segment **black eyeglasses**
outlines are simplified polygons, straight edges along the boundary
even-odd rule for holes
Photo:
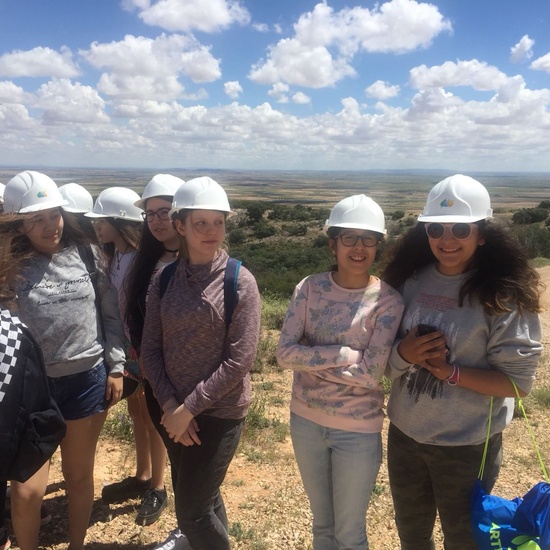
[[[143,211],[141,214],[142,218],[147,220],[147,222],[152,223],[156,215],[161,221],[166,221],[170,219],[169,214],[171,208],[161,208],[156,211],[151,210]]]
[[[428,237],[434,239],[441,239],[444,235],[447,228],[455,239],[462,240],[467,239],[472,234],[472,224],[464,223],[445,224],[439,223],[428,223],[425,227]]]
[[[359,239],[360,239],[364,247],[373,247],[377,245],[379,241],[378,237],[374,235],[359,235],[343,233],[338,235],[343,245],[347,247],[351,247],[355,246]]]

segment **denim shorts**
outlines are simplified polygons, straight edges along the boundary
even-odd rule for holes
[[[108,406],[105,395],[107,380],[107,365],[103,362],[90,370],[70,375],[55,378],[49,377],[50,392],[57,403],[65,420],[78,420],[106,410]]]

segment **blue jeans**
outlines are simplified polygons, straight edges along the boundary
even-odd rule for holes
[[[290,424],[293,447],[305,490],[308,496],[313,516],[313,550],[369,550],[366,532],[366,513],[382,459],[382,442],[380,433],[360,433],[324,427],[292,413]]]
[[[185,446],[166,437],[165,440],[172,467],[176,514],[180,530],[186,535],[193,550],[229,550],[228,523],[225,508],[220,489],[228,468],[237,448],[245,419],[231,420],[199,414],[196,418],[200,430],[198,434],[202,445]]]
[[[104,411],[110,406],[105,397],[108,375],[106,362],[102,362],[89,370],[74,374],[58,377],[48,377],[50,390],[65,420],[77,420],[91,416]]]

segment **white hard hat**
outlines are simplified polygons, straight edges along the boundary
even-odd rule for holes
[[[347,228],[368,230],[380,233],[384,235],[386,234],[384,213],[379,205],[372,199],[363,194],[348,197],[338,202],[333,208],[328,219],[326,220],[324,228],[325,233],[331,227]]]
[[[134,205],[139,199],[139,195],[134,191],[128,188],[120,187],[111,187],[102,191],[96,200],[92,212],[85,214],[86,217],[95,218],[103,218],[108,217],[133,221],[143,221],[141,214],[142,210]]]
[[[76,183],[68,183],[59,187],[59,190],[69,205],[62,207],[65,211],[73,213],[87,213],[92,211],[93,207],[93,198],[89,191],[82,186]]]
[[[55,182],[48,176],[39,172],[27,170],[18,174],[7,182],[4,192],[4,211],[7,213],[31,213],[67,205],[67,201],[62,196]]]
[[[3,204],[4,202],[4,196],[5,184],[1,183],[0,184],[0,204]]]
[[[135,202],[135,206],[144,209],[147,198],[148,199],[161,196],[166,196],[173,197],[178,188],[184,183],[184,180],[175,176],[168,174],[156,174],[149,182],[146,186],[142,195],[141,199]]]
[[[230,216],[236,214],[231,211],[226,192],[218,183],[208,176],[204,176],[189,180],[178,188],[174,196],[172,207],[170,214],[171,217],[180,210],[194,209],[211,210],[226,212]]]
[[[441,181],[433,187],[428,196],[423,212],[417,219],[421,222],[432,222],[449,223],[456,222],[471,223],[493,217],[488,190],[480,182],[468,176],[458,174],[449,177]]]

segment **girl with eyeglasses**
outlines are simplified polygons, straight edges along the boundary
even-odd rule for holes
[[[306,277],[296,287],[283,325],[277,350],[277,359],[281,367],[294,370],[291,404],[291,434],[295,455],[313,515],[313,550],[332,550],[338,548],[368,549],[366,529],[366,512],[382,459],[383,390],[380,383],[403,310],[402,299],[394,289],[370,273],[378,245],[386,234],[384,215],[379,205],[364,195],[356,195],[344,199],[334,206],[325,226],[330,248],[337,261],[336,270]]]
[[[164,474],[166,467],[166,449],[148,410],[146,396],[146,382],[139,367],[139,352],[141,345],[140,321],[133,316],[131,323],[126,312],[130,309],[144,307],[145,296],[158,259],[165,255],[163,243],[153,236],[153,231],[159,234],[170,235],[170,223],[166,224],[164,213],[169,210],[172,203],[170,195],[184,182],[180,179],[166,174],[157,174],[147,185],[141,198],[135,191],[118,189],[119,199],[113,210],[124,214],[123,218],[114,219],[110,217],[103,223],[95,222],[98,234],[103,243],[110,248],[111,266],[111,278],[115,281],[121,296],[121,313],[126,322],[127,334],[130,341],[131,359],[129,371],[125,377],[125,395],[133,427],[136,453],[136,473],[103,487],[102,498],[105,503],[118,503],[137,498],[141,501],[136,517],[136,524],[149,525],[157,521],[169,502],[164,485]],[[171,253],[168,260],[163,266],[173,260],[175,254]]]
[[[539,275],[528,264],[526,256],[507,231],[489,220],[492,216],[489,194],[482,184],[468,176],[454,175],[438,183],[430,192],[419,222],[399,240],[381,277],[404,295],[405,309],[398,337],[393,347],[388,366],[393,381],[388,406],[390,424],[388,440],[388,469],[401,548],[405,550],[434,550],[433,530],[437,510],[441,522],[446,550],[475,550],[477,546],[471,534],[470,519],[471,495],[480,467],[486,434],[491,395],[494,399],[489,447],[482,485],[488,493],[496,482],[502,460],[502,431],[512,419],[515,392],[511,379],[516,383],[522,397],[531,390],[541,350],[540,291]]]
[[[174,194],[185,181],[170,174],[157,174],[148,182],[139,201],[134,204],[143,209],[142,216],[143,220],[141,237],[136,255],[127,279],[126,290],[127,299],[125,318],[129,330],[131,342],[141,363],[141,343],[148,297],[153,280],[158,271],[175,261],[179,257],[180,240],[169,216]],[[161,425],[162,410],[154,396],[149,382],[143,377],[143,392],[138,395],[137,403],[143,423],[147,426],[148,439],[147,446],[150,454],[151,476],[151,487],[163,487],[167,452],[161,435],[164,431]],[[166,541],[156,548],[161,549],[165,547],[171,550],[178,550],[183,542],[181,532],[176,528],[169,535]],[[160,513],[158,506],[150,506],[149,519],[159,517]],[[157,498],[156,505],[160,502]]]

